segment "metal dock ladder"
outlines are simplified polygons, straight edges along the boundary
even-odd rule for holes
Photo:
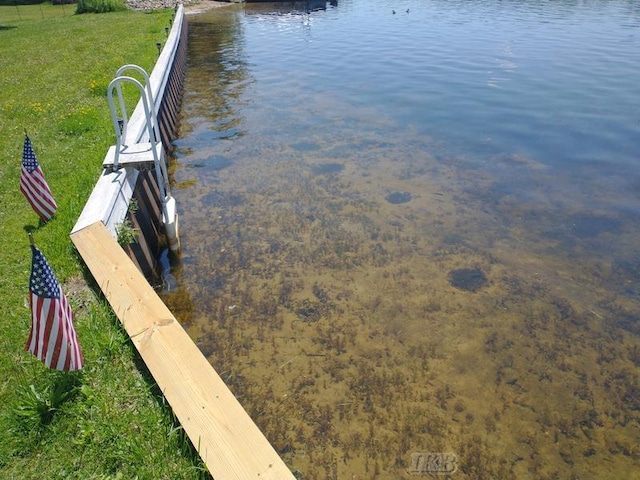
[[[110,83],[107,90],[107,96],[116,137],[116,144],[110,147],[103,163],[104,167],[115,171],[126,166],[141,169],[154,168],[162,205],[163,222],[168,243],[171,250],[177,253],[180,249],[180,243],[178,235],[178,218],[175,199],[171,195],[164,150],[160,137],[155,105],[149,77],[145,70],[136,65],[128,64],[118,69],[116,76]],[[124,99],[122,87],[123,83],[130,83],[138,88],[144,110],[145,128],[134,128],[134,131],[140,132],[137,138],[133,135],[128,135],[129,120]],[[145,80],[145,85],[135,78],[123,74],[129,70],[137,73]],[[117,105],[114,99],[114,91],[117,99]]]

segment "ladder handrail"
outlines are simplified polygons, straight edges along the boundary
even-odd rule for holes
[[[153,130],[156,140],[157,140],[159,133],[155,131],[158,126],[156,106],[154,100],[150,78],[147,72],[140,66],[133,64],[126,64],[119,68],[116,73],[116,77],[122,76],[125,71],[132,70],[138,73],[143,77],[146,88],[146,94],[148,103],[152,114]],[[141,138],[136,138],[134,141],[139,142]],[[141,137],[142,132],[138,133]],[[145,114],[147,113],[147,109],[145,109]],[[147,119],[148,115],[146,115]]]
[[[145,121],[153,156],[157,179],[162,201],[165,202],[170,195],[168,174],[165,162],[159,157],[158,152],[159,134],[155,131],[158,124],[148,75],[143,69],[135,65],[125,65],[119,69],[116,76],[110,83],[107,90],[107,95],[116,137],[116,145],[113,169],[118,170],[119,155],[127,149],[127,133],[128,119],[122,89],[122,82],[128,82],[134,84],[138,89],[141,97],[145,115]],[[128,69],[136,70],[144,76],[146,81],[146,88],[138,79],[121,74]],[[119,118],[113,97],[114,90],[116,91],[122,119]]]

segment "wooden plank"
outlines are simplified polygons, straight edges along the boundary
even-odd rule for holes
[[[295,480],[294,476],[198,348],[102,223],[98,222],[73,233],[71,239],[126,330],[182,426],[213,476],[217,480],[245,480],[250,479]]]

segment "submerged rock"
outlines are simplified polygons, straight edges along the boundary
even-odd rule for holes
[[[337,163],[323,163],[313,167],[314,173],[319,174],[331,174],[338,173],[342,172],[345,168],[343,164]]]
[[[456,288],[467,291],[475,292],[477,291],[488,283],[488,279],[482,270],[478,268],[466,268],[453,270],[449,274],[449,283]]]
[[[412,198],[411,193],[407,192],[393,192],[389,194],[384,198],[390,203],[395,204],[400,204],[409,202]]]

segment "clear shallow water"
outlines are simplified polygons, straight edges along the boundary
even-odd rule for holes
[[[409,478],[414,452],[453,452],[458,456],[459,478],[617,478],[638,470],[640,430],[640,287],[639,175],[640,127],[640,7],[632,1],[548,2],[351,0],[311,13],[285,6],[249,5],[225,8],[190,17],[189,62],[180,140],[176,141],[174,193],[180,206],[183,258],[175,270],[179,288],[164,295],[167,302],[293,470],[308,478]]]

